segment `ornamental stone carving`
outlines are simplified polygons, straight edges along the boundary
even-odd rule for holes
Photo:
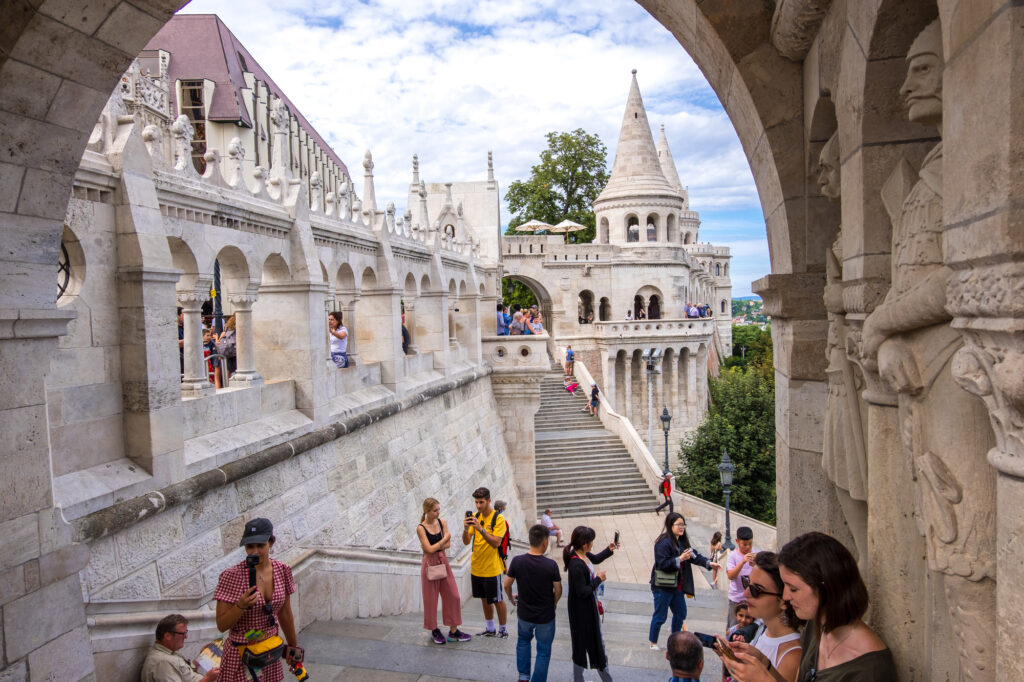
[[[880,375],[898,395],[899,419],[904,452],[913,465],[918,516],[926,540],[929,568],[941,576],[960,659],[963,680],[994,680],[995,667],[990,664],[995,638],[995,483],[995,472],[985,464],[992,437],[983,403],[962,387],[966,384],[984,393],[987,384],[979,378],[980,358],[961,355],[962,337],[951,325],[946,306],[946,285],[951,275],[943,253],[942,142],[926,155],[915,182],[903,198],[892,187],[905,187],[906,162],[899,165],[882,196],[893,223],[892,284],[886,298],[863,323],[863,351],[869,356],[876,354]],[[908,75],[901,89],[910,120],[941,129],[943,57],[940,26],[937,19],[916,38],[907,56]],[[953,375],[954,354],[957,358],[958,378]]]
[[[183,114],[177,117],[171,125],[170,130],[173,139],[174,169],[180,171],[185,171],[189,168],[193,168],[191,161],[192,141],[195,131],[188,117]]]

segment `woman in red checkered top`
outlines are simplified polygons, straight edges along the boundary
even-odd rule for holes
[[[271,522],[263,517],[246,522],[240,545],[245,547],[246,554],[260,556],[256,570],[256,587],[249,588],[248,570],[244,561],[225,570],[220,576],[213,598],[217,601],[216,620],[218,631],[228,631],[228,640],[224,645],[219,678],[220,682],[249,682],[250,677],[242,663],[236,645],[245,643],[245,634],[251,630],[263,631],[263,638],[281,633],[289,646],[297,646],[296,630],[289,597],[296,590],[290,566],[269,557],[275,539]],[[259,682],[283,682],[283,669],[279,660],[262,669],[259,675]]]

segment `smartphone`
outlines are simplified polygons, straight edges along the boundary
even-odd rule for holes
[[[620,536],[620,531],[616,530],[614,532],[614,542],[617,546],[619,544]]]
[[[293,663],[299,663],[303,662],[304,658],[304,648],[298,647],[288,646],[286,654],[286,657],[290,659]]]
[[[714,636],[699,632],[694,632],[694,634],[705,648],[716,649],[716,640]]]
[[[725,640],[719,636],[716,636],[716,645],[715,650],[726,658],[732,661],[738,661],[738,660],[734,653]]]

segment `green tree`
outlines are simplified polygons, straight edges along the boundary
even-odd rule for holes
[[[502,278],[502,301],[511,308],[514,304],[518,304],[523,308],[527,308],[538,303],[536,296],[530,288],[525,284],[519,281],[509,278]]]
[[[774,375],[770,335],[767,348],[745,368],[737,367],[723,369],[718,379],[708,379],[712,403],[705,420],[692,435],[682,441],[680,461],[684,463],[676,472],[680,490],[718,504],[724,501],[718,468],[723,448],[727,448],[731,459],[736,466],[731,501],[734,510],[772,524],[776,522],[774,387]]]
[[[765,355],[771,352],[771,330],[769,326],[764,329],[757,325],[732,325],[732,356],[724,360],[723,367],[735,367],[745,368],[753,364],[763,364],[763,359]]]
[[[573,243],[590,243],[595,238],[595,219],[591,205],[608,182],[607,149],[598,136],[590,134],[580,128],[570,132],[549,132],[546,136],[549,146],[540,154],[540,163],[532,167],[530,178],[524,181],[518,180],[511,183],[505,197],[512,215],[506,234],[514,234],[516,227],[532,219],[536,219],[553,225],[566,219],[585,225],[587,229],[568,234],[568,240]]]

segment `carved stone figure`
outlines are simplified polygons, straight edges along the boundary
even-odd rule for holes
[[[183,171],[191,167],[191,156],[192,148],[191,143],[195,133],[194,129],[190,121],[186,115],[182,114],[177,117],[170,127],[170,131],[174,140],[174,168],[179,171]]]
[[[322,189],[323,189],[321,177],[318,171],[314,171],[310,177],[309,183],[311,198],[311,211],[320,213],[322,205]]]
[[[824,299],[829,318],[829,326],[826,349],[828,364],[826,371],[828,387],[828,404],[825,418],[822,466],[829,479],[835,484],[837,496],[848,526],[855,541],[859,562],[863,568],[867,568],[867,525],[868,519],[867,496],[866,412],[861,403],[860,395],[864,379],[846,354],[847,338],[850,331],[843,302],[841,228],[834,243],[826,252],[826,283]],[[837,132],[828,140],[819,157],[820,171],[818,181],[822,194],[833,202],[840,198],[840,158]]]
[[[230,187],[246,189],[243,176],[243,164],[246,152],[244,146],[239,137],[235,137],[228,143],[228,183]]]
[[[917,181],[905,197],[893,197],[890,187],[883,189],[883,199],[893,221],[892,286],[885,299],[865,321],[863,331],[864,353],[876,355],[881,376],[899,395],[899,416],[904,449],[911,458],[916,481],[917,511],[926,541],[930,569],[940,574],[959,651],[963,680],[994,680],[995,611],[995,473],[986,462],[986,453],[994,443],[983,404],[954,380],[951,369],[953,356],[962,345],[962,338],[949,324],[945,292],[951,270],[943,264],[942,151],[941,141],[924,158]],[[941,129],[943,57],[940,26],[937,19],[916,38],[907,56],[908,75],[901,89],[910,120]]]

